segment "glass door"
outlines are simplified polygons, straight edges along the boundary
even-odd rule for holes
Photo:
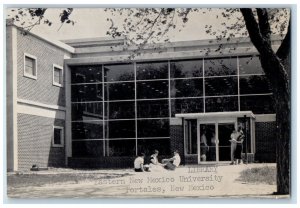
[[[230,136],[235,127],[235,123],[219,123],[218,126],[218,141],[219,139],[218,149],[219,161],[230,161],[231,159],[231,144],[229,140],[231,139]]]
[[[204,124],[200,124],[200,154],[199,152],[201,162],[210,161],[217,161],[217,150],[216,152],[217,146],[216,129],[216,125],[215,123],[209,124],[210,123],[206,123]]]

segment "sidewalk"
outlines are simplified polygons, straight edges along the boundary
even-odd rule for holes
[[[8,183],[8,196],[14,198],[109,198],[121,198],[128,197],[132,198],[171,197],[198,197],[202,198],[215,197],[258,197],[277,198],[271,194],[276,191],[276,185],[260,184],[247,184],[239,179],[241,171],[248,168],[268,166],[275,166],[275,164],[246,164],[233,166],[225,165],[214,168],[205,169],[206,166],[196,166],[180,167],[174,171],[152,172],[136,173],[129,169],[123,170],[83,170],[61,169],[52,169],[45,171],[25,173],[18,176],[9,174],[7,178],[16,180],[19,178],[33,177],[31,180],[35,181],[44,177],[49,177],[48,183],[36,183],[36,185],[31,185],[32,183],[17,186],[12,183]]]

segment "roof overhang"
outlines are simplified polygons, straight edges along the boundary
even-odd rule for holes
[[[253,111],[236,111],[234,112],[221,112],[203,113],[191,113],[175,114],[175,117],[179,118],[192,119],[202,118],[207,119],[207,118],[211,119],[226,118],[235,118],[242,117],[247,116],[245,117],[255,118],[255,115],[251,112]]]

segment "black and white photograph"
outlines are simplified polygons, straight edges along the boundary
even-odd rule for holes
[[[268,199],[281,200],[290,199],[293,184],[291,177],[292,162],[291,151],[291,83],[293,56],[291,48],[294,44],[292,36],[294,10],[291,5],[253,5],[249,7],[200,6],[186,7],[178,5],[162,6],[91,6],[69,5],[65,8],[56,5],[40,6],[9,5],[4,7],[5,65],[4,70],[6,82],[5,100],[6,110],[5,168],[8,199],[136,199],[208,199],[212,198],[235,199]]]

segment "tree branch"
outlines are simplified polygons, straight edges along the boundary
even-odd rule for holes
[[[260,32],[265,41],[270,45],[271,45],[271,32],[270,25],[268,19],[268,13],[266,9],[264,8],[257,8],[256,11],[257,11],[258,19],[259,26]]]
[[[262,36],[259,26],[256,20],[252,11],[252,9],[246,8],[241,8],[240,10],[244,18],[247,30],[249,34],[251,41],[259,52],[260,54],[264,54],[265,52],[266,47],[267,45],[269,49],[272,46],[268,44]]]
[[[276,53],[276,55],[277,55],[279,59],[284,60],[288,57],[290,51],[291,37],[291,17],[290,17],[287,33],[284,39]]]

